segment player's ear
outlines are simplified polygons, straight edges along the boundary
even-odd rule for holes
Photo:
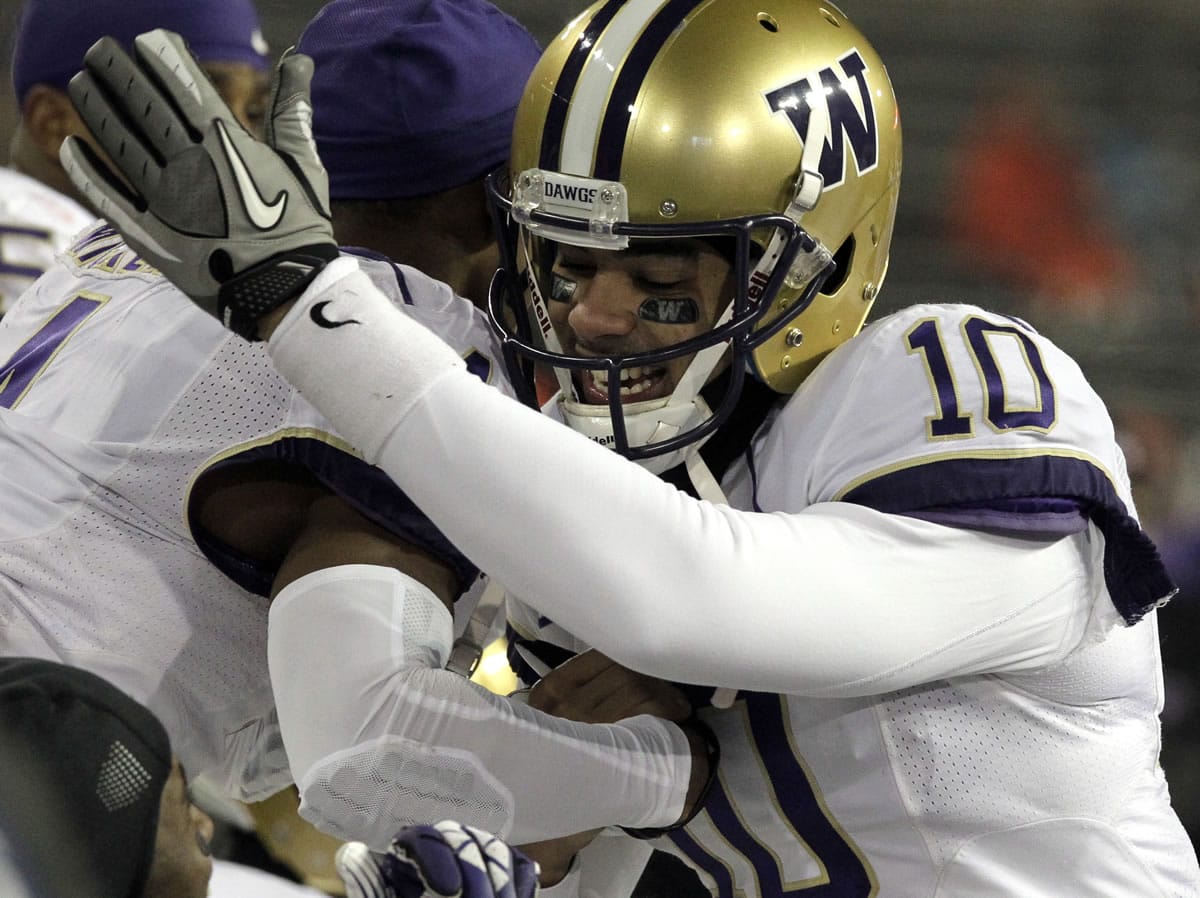
[[[23,125],[34,144],[43,155],[53,160],[58,160],[60,147],[66,137],[72,135],[87,135],[86,130],[66,93],[48,85],[39,84],[32,87],[26,96],[21,109]]]

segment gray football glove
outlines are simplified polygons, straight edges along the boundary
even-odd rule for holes
[[[83,139],[66,139],[59,154],[69,177],[93,206],[120,231],[129,244],[207,312],[247,339],[256,339],[258,317],[299,294],[337,253],[329,215],[328,180],[312,138],[310,92],[312,59],[299,54],[286,54],[278,66],[269,103],[265,143],[256,139],[239,124],[178,35],[161,29],[137,36],[131,57],[113,38],[101,38],[84,56],[84,69],[71,80],[68,92],[79,114],[119,175]]]

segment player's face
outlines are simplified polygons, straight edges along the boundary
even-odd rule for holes
[[[209,75],[218,91],[240,123],[257,136],[262,137],[269,91],[269,78],[267,73],[244,63],[222,62],[208,62],[201,65]]]
[[[706,241],[691,239],[675,241],[645,241],[618,252],[559,245],[547,299],[551,319],[565,353],[587,357],[622,356],[662,349],[710,331],[732,297],[731,263]],[[685,356],[656,367],[628,369],[620,386],[622,403],[647,401],[671,395],[693,356]],[[582,402],[602,405],[608,401],[607,373],[601,371],[585,371],[575,375]]]
[[[180,764],[175,760],[161,797],[154,858],[144,894],[146,898],[205,898],[212,872],[211,843],[214,828],[212,819],[192,803],[188,794],[187,782]]]

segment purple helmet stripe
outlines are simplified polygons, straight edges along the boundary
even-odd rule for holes
[[[582,33],[568,60],[562,70],[551,100],[542,137],[539,167],[548,170],[558,170],[560,162],[562,140],[570,103],[584,66],[597,39],[628,0],[611,0],[597,11]]]
[[[638,39],[621,68],[614,86],[600,130],[593,173],[596,178],[608,180],[619,180],[621,163],[633,106],[649,68],[668,39],[690,14],[708,0],[669,0],[652,20]]]

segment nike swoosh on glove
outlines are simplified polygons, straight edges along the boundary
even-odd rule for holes
[[[335,864],[347,888],[347,898],[537,898],[537,863],[489,832],[447,820],[434,825],[406,826],[397,834],[385,854],[374,853],[362,842],[345,843],[337,852]]]
[[[68,176],[94,208],[121,232],[127,242],[203,309],[246,339],[257,339],[257,318],[298,295],[337,253],[330,220],[327,177],[312,139],[310,89],[313,64],[308,56],[286,53],[277,68],[269,102],[265,141],[259,141],[240,125],[178,34],[159,29],[137,36],[131,57],[114,38],[102,38],[84,55],[84,67],[67,87],[73,104],[107,159],[78,136],[64,142],[59,154]]]

